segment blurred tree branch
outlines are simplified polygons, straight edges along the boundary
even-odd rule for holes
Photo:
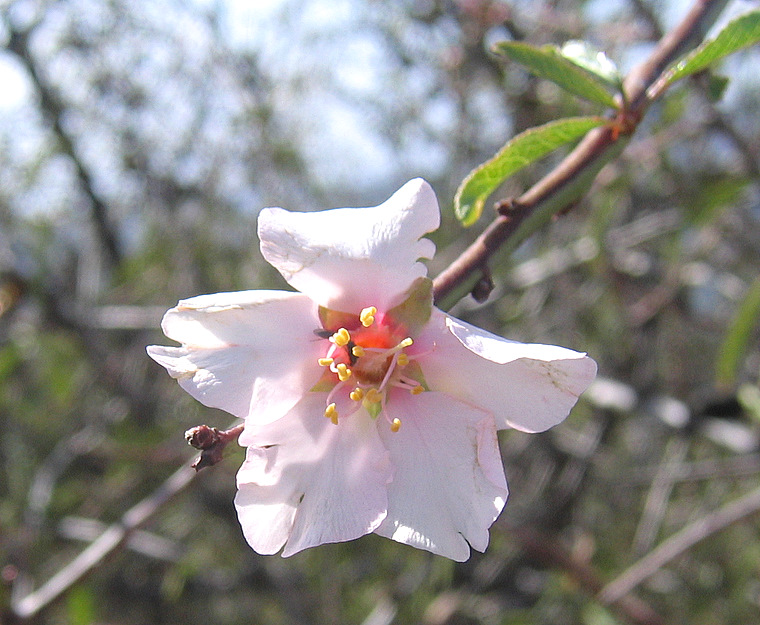
[[[653,550],[626,570],[616,579],[605,586],[599,594],[599,599],[605,603],[612,604],[624,597],[642,582],[697,543],[737,522],[757,513],[760,509],[760,487],[730,502],[714,512],[704,515],[664,541]]]
[[[189,467],[183,466],[173,474],[152,494],[128,510],[117,523],[113,524],[67,565],[36,590],[21,597],[12,597],[11,610],[17,618],[24,620],[32,618],[101,564],[107,556],[119,550],[134,533],[146,523],[167,503],[191,483],[197,473]],[[22,584],[17,583],[13,590],[22,588]]]
[[[116,229],[111,222],[106,204],[101,200],[95,189],[92,178],[87,167],[78,155],[73,139],[63,125],[64,106],[54,91],[46,82],[38,70],[29,45],[29,40],[34,26],[23,31],[17,30],[6,20],[9,36],[7,49],[13,53],[26,70],[39,95],[41,109],[51,125],[61,149],[71,160],[75,167],[77,177],[91,207],[93,223],[106,261],[111,268],[118,266],[122,259],[121,251]]]

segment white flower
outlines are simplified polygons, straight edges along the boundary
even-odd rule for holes
[[[334,209],[315,213],[291,213],[278,208],[263,209],[258,221],[262,254],[299,292],[251,291],[200,296],[182,301],[165,315],[161,328],[182,347],[149,346],[148,354],[167,369],[189,393],[202,402],[246,420],[239,443],[248,447],[245,461],[239,472],[236,506],[245,537],[256,552],[287,556],[318,544],[350,540],[372,532],[460,561],[468,559],[471,547],[483,552],[488,544],[488,530],[504,506],[508,493],[496,435],[498,429],[513,428],[528,432],[543,431],[563,420],[596,373],[595,363],[584,354],[559,347],[511,342],[460,321],[432,307],[431,283],[419,259],[432,257],[435,245],[423,236],[439,227],[439,209],[432,188],[420,178],[409,182],[379,207]]]

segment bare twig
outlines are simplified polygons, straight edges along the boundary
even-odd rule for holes
[[[591,565],[575,557],[557,540],[532,528],[523,526],[512,528],[511,533],[520,542],[522,547],[530,556],[547,565],[565,570],[579,586],[582,590],[590,595],[597,595],[604,587],[602,580]],[[659,615],[647,604],[638,598],[626,592],[612,600],[606,602],[611,608],[632,625],[664,625],[664,619]]]
[[[698,42],[717,17],[728,0],[698,0],[682,22],[661,39],[648,59],[630,73],[624,84],[626,105],[614,123],[592,130],[559,165],[518,198],[509,201],[509,211],[505,208],[467,250],[434,280],[435,302],[450,301],[453,295],[464,295],[482,276],[490,259],[508,240],[523,222],[543,205],[562,197],[571,182],[586,174],[595,174],[610,157],[610,150],[618,144],[622,145],[635,130],[649,105],[664,93],[668,86],[661,79],[664,69],[680,55]]]
[[[188,444],[202,452],[191,466],[197,471],[209,466],[213,466],[222,460],[224,450],[229,443],[237,439],[245,426],[241,424],[225,430],[219,430],[218,428],[205,425],[196,426],[186,431],[185,436]]]
[[[605,604],[613,604],[629,593],[642,582],[697,543],[713,534],[726,528],[734,523],[760,511],[760,487],[743,496],[727,504],[718,510],[708,514],[687,526],[663,542],[656,548],[625,571],[616,579],[604,587],[597,597]]]
[[[54,575],[38,589],[22,597],[12,597],[10,609],[18,619],[29,619],[37,614],[84,577],[100,565],[106,557],[120,549],[133,533],[153,517],[165,504],[189,485],[197,473],[189,467],[184,466],[173,474],[154,492],[127,511],[118,522],[113,524],[66,566]]]

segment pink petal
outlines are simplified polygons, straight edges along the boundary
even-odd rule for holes
[[[378,425],[381,438],[389,451],[395,472],[393,481],[388,488],[388,516],[374,532],[387,537],[459,561],[465,561],[471,552],[467,543],[477,550],[484,551],[489,541],[488,529],[501,512],[507,497],[507,488],[494,424],[491,415],[470,405],[462,403],[443,393],[427,392],[415,396],[396,388],[387,406],[389,418],[397,417],[402,421],[400,430],[394,433],[379,420]]]
[[[596,375],[596,363],[583,353],[551,345],[527,344],[506,340],[435,310],[431,320],[417,341],[419,351],[431,350],[430,354],[419,360],[430,389],[443,391],[462,400],[492,412],[498,429],[513,428],[527,432],[541,432],[561,422]]]
[[[384,311],[399,303],[399,299],[416,279],[426,275],[426,268],[418,259],[432,257],[435,248],[432,242],[420,237],[438,228],[440,218],[438,204],[431,186],[420,178],[409,182],[379,207],[345,208],[309,213],[292,213],[279,208],[264,209],[260,214],[258,228],[262,253],[268,262],[275,266],[291,285],[322,306],[346,312],[357,312],[370,305]]]
[[[164,315],[162,327],[167,337],[182,343],[182,347],[150,346],[147,350],[149,355],[172,375],[187,392],[207,406],[223,409],[238,417],[251,418],[260,423],[275,420],[290,410],[317,381],[322,372],[316,361],[322,354],[324,347],[313,333],[320,325],[313,302],[301,294],[278,291],[248,291],[201,296],[183,301]]]
[[[249,446],[246,459],[238,474],[238,492],[235,502],[244,535],[253,549],[262,554],[273,554],[285,545],[283,556],[290,556],[304,549],[321,544],[351,540],[373,531],[385,517],[387,508],[386,486],[391,478],[391,467],[387,453],[378,436],[375,422],[363,410],[343,419],[336,425],[324,417],[325,394],[311,392],[282,419],[263,426],[246,428],[239,442]]]

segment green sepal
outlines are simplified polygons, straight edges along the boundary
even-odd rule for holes
[[[321,306],[318,308],[318,316],[324,329],[334,332],[341,328],[352,329],[356,327],[360,324],[359,318],[357,314],[348,313],[334,310]]]
[[[377,418],[382,412],[382,402],[369,402],[365,400],[362,405],[373,419]]]
[[[430,389],[426,381],[421,368],[417,361],[411,360],[408,364],[403,367],[403,375],[405,378],[409,378],[417,382],[425,391],[429,391]]]
[[[336,383],[335,378],[335,374],[330,371],[329,368],[325,368],[321,378],[309,391],[312,392],[329,392],[335,387]]]
[[[406,296],[402,303],[389,310],[387,314],[391,320],[404,326],[409,333],[413,334],[428,322],[433,309],[433,283],[431,279],[426,277],[417,278],[406,292]]]

